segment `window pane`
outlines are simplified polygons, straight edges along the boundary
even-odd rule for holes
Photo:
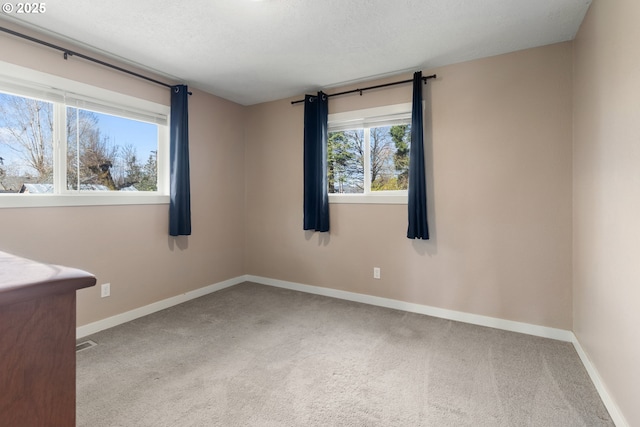
[[[358,129],[356,130],[347,130],[329,133],[328,150],[328,193],[364,193],[364,129]]]
[[[410,124],[396,125],[370,128],[371,191],[407,190],[408,186],[409,166],[410,134]]]
[[[47,102],[29,98],[0,93],[0,193],[49,193],[53,192],[53,104]]]
[[[69,190],[92,191],[157,191],[157,169],[158,125],[72,107],[67,107],[67,185]]]

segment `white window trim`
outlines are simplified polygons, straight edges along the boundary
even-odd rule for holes
[[[406,191],[398,191],[397,193],[404,193],[404,194],[343,194],[329,193],[329,203],[332,204],[408,204],[408,196]],[[396,193],[390,191],[386,193]]]
[[[76,206],[126,205],[169,204],[169,106],[138,98],[16,65],[0,61],[0,90],[20,96],[31,96],[56,103],[63,102],[68,98],[74,100],[70,105],[76,103],[79,108],[88,108],[81,105],[102,105],[105,112],[139,120],[143,117],[148,121],[159,125],[158,140],[158,156],[157,160],[158,192],[68,192],[64,187],[66,170],[54,174],[54,185],[63,190],[57,194],[0,194],[0,208]],[[59,133],[63,130],[58,129],[58,133],[54,137],[54,155],[66,157],[66,140]],[[59,107],[66,108],[60,104],[54,104],[54,108]],[[124,110],[133,114],[118,113]],[[66,165],[65,161],[57,163]]]
[[[124,205],[169,204],[169,195],[160,195],[155,193],[147,194],[133,194],[129,192],[116,192],[117,194],[88,193],[72,194],[19,194],[3,194],[0,198],[0,209],[5,208],[51,207],[89,206]]]
[[[411,117],[412,103],[405,103],[339,113],[328,114],[328,128],[329,132],[340,130],[352,129],[361,127],[365,127],[365,132],[369,132],[368,127],[374,127],[379,122],[387,123],[395,119],[400,120]],[[348,193],[329,193],[329,204],[408,204],[408,190],[376,192],[371,192],[371,183],[365,180],[365,193],[358,194]],[[365,146],[365,156],[370,157],[370,146]],[[367,176],[367,169],[370,168],[369,162],[365,162],[365,176]]]

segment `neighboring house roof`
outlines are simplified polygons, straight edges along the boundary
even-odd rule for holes
[[[0,183],[0,191],[4,190],[5,192],[9,192],[18,193],[27,179],[25,177],[15,176],[5,176]]]
[[[80,190],[83,191],[110,191],[108,187],[104,185],[98,184],[80,184]]]
[[[40,184],[26,183],[21,186],[20,193],[33,194],[42,194],[53,193],[53,184]],[[103,185],[95,184],[81,184],[80,189],[82,191],[110,191],[109,188]],[[139,191],[135,187],[132,186],[121,189],[120,191]]]
[[[20,193],[33,194],[40,194],[53,193],[53,184],[40,184],[24,183],[21,188]]]

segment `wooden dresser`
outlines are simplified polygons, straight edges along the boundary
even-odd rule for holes
[[[52,427],[75,427],[76,381],[75,337],[76,331],[76,290],[96,285],[96,277],[86,272],[71,268],[40,263],[0,252],[0,426],[33,427],[43,426]]]

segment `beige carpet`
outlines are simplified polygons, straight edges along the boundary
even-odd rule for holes
[[[414,314],[249,283],[244,283],[99,333],[89,337],[99,345],[77,353],[77,426],[111,426],[506,426],[610,426],[614,425],[571,344]]]

